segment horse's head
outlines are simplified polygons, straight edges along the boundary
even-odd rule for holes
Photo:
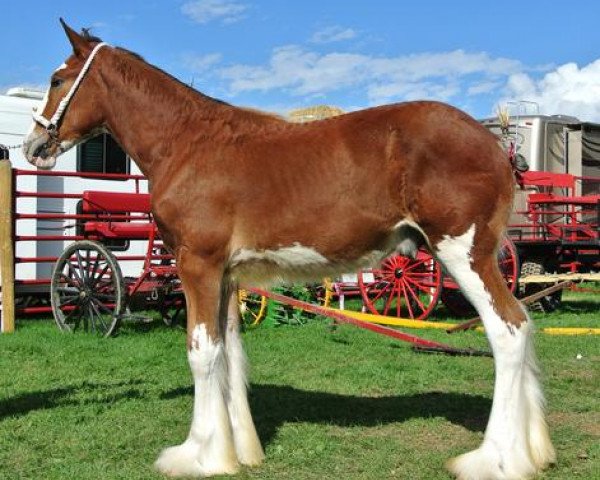
[[[103,131],[103,118],[97,99],[101,85],[98,80],[99,76],[93,75],[92,61],[103,45],[99,40],[86,34],[80,35],[73,30],[61,19],[61,23],[73,48],[73,54],[51,75],[49,88],[41,105],[33,114],[33,124],[24,142],[23,149],[24,155],[31,164],[43,169],[52,169],[58,156],[84,140]]]

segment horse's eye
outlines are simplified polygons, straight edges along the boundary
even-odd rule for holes
[[[56,88],[60,86],[63,82],[63,80],[58,78],[52,78],[50,84],[51,88]]]

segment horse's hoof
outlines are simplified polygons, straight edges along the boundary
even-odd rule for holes
[[[186,476],[190,477],[195,476],[197,477],[202,475],[202,470],[199,460],[199,451],[195,446],[186,442],[177,446],[167,448],[163,450],[154,464],[154,467],[163,474],[170,477],[182,477]]]
[[[157,470],[163,474],[170,477],[207,477],[215,475],[228,474],[235,474],[239,469],[239,465],[235,462],[219,461],[215,459],[211,459],[211,461],[201,462],[201,450],[199,446],[192,442],[187,441],[180,445],[168,448],[162,451],[154,465]]]
[[[490,446],[483,446],[477,449],[452,459],[447,462],[446,467],[458,480],[524,480],[529,479],[534,476],[537,472],[536,468],[527,456],[525,452],[502,452],[502,454]]]

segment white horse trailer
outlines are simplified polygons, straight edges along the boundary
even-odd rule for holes
[[[560,115],[524,115],[511,117],[508,127],[508,137],[515,142],[516,151],[524,157],[528,164],[531,171],[558,173],[566,173],[582,178],[577,194],[582,195],[597,193],[600,186],[597,182],[587,181],[585,179],[596,179],[600,177],[600,124],[581,121],[575,117]],[[496,118],[482,120],[482,124],[501,138],[502,134],[500,121]]]
[[[75,235],[78,225],[73,219],[62,219],[18,218],[22,214],[77,214],[80,201],[75,197],[85,190],[96,190],[118,192],[131,192],[135,188],[131,180],[107,178],[98,178],[99,174],[123,174],[142,175],[137,167],[109,135],[101,135],[84,143],[61,156],[58,161],[57,170],[81,176],[52,175],[46,176],[18,174],[19,171],[35,170],[24,158],[20,146],[32,124],[32,110],[38,106],[43,98],[44,92],[23,88],[13,88],[0,97],[0,145],[9,146],[10,158],[14,172],[15,208],[15,273],[17,298],[43,294],[49,291],[47,284],[35,282],[50,278],[53,265],[48,259],[58,257],[72,240],[66,238]],[[146,254],[146,243],[142,241],[133,241],[114,245],[113,248],[133,256]],[[121,266],[125,276],[138,276],[142,262],[123,262]],[[138,182],[139,191],[147,193],[147,181]],[[95,178],[86,177],[86,173],[95,175]],[[56,237],[51,241],[42,237]],[[38,262],[34,259],[47,259]]]
[[[562,115],[511,115],[508,127],[507,139],[515,144],[516,152],[526,160],[530,171],[574,175],[577,179],[573,195],[600,195],[600,124],[580,121],[577,117]],[[516,212],[523,211],[527,204],[527,196],[532,190],[527,189],[516,191],[513,214],[509,223],[514,224],[522,220]],[[498,118],[489,118],[480,122],[492,132],[502,138],[502,128]]]

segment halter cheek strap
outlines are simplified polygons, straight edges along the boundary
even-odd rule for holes
[[[60,102],[52,118],[48,120],[43,115],[36,112],[33,113],[33,119],[38,123],[44,127],[51,136],[56,135],[58,124],[63,115],[65,110],[76,92],[81,82],[89,69],[94,58],[99,50],[108,44],[103,42],[96,45],[88,57],[77,77],[66,96]]]

